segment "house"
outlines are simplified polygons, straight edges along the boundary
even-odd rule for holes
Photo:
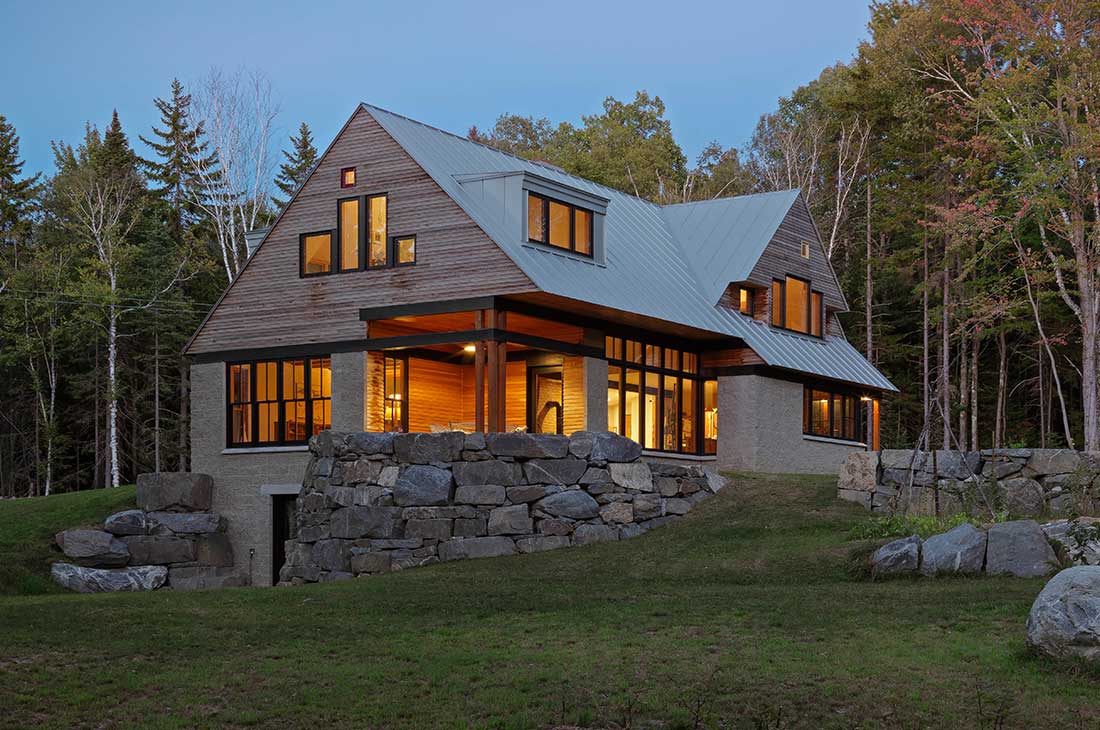
[[[895,387],[846,341],[836,315],[848,308],[804,200],[793,190],[664,207],[565,173],[557,167],[509,155],[365,103],[358,107],[185,348],[191,365],[193,469],[216,477],[216,509],[229,517],[238,565],[248,556],[253,583],[264,584],[277,571],[304,465],[307,438],[323,430],[463,430],[563,432],[609,429],[637,440],[652,457],[710,463],[718,469],[832,473],[852,449],[878,448],[878,397]]]

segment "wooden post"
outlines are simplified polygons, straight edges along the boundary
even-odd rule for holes
[[[499,430],[504,432],[507,428],[506,414],[507,388],[506,370],[507,366],[507,342],[493,342],[498,349],[497,365],[499,369],[498,378],[499,387],[498,406],[499,411],[497,416],[500,426]],[[500,311],[497,314],[495,327],[502,330],[506,329],[506,312]]]
[[[475,343],[475,431],[480,432],[485,432],[485,372],[486,344],[483,340]],[[482,329],[484,325],[484,313],[480,310],[475,313],[475,329]]]
[[[488,355],[487,359],[488,379],[488,431],[493,432],[503,431],[503,425],[500,421],[500,411],[501,391],[499,357],[499,349],[495,341],[488,341],[487,345]],[[488,309],[488,328],[495,328],[497,320],[497,311]]]

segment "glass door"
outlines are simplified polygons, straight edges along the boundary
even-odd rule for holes
[[[563,382],[561,366],[528,367],[527,399],[528,409],[528,433],[549,433],[562,434],[564,425],[563,402]]]

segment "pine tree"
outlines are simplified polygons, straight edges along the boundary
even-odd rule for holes
[[[312,134],[307,124],[303,121],[299,128],[299,135],[290,137],[292,151],[282,151],[287,162],[280,165],[280,171],[275,181],[277,186],[288,199],[284,200],[273,200],[279,208],[283,208],[304,180],[317,161],[318,153],[313,143]]]
[[[101,167],[105,174],[121,177],[136,172],[138,160],[121,125],[118,114],[117,109],[112,112],[112,118],[103,137],[102,145],[97,152],[95,163]]]
[[[19,227],[28,223],[28,214],[39,189],[39,174],[19,180],[24,163],[19,156],[20,141],[13,125],[7,122],[4,116],[0,114],[0,241],[5,242],[14,235]]]
[[[197,215],[194,205],[189,203],[188,191],[194,184],[192,161],[204,157],[207,144],[202,141],[203,132],[201,123],[192,127],[191,120],[191,95],[184,93],[184,88],[178,79],[173,79],[171,86],[171,97],[167,100],[156,98],[154,104],[160,113],[162,128],[152,127],[154,140],[139,136],[140,140],[153,150],[157,159],[140,161],[153,184],[151,190],[167,207],[167,221],[173,239],[179,244],[186,223]],[[207,167],[214,163],[207,157]]]

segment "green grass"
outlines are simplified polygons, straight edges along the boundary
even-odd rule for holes
[[[61,553],[52,547],[53,535],[60,530],[79,526],[100,524],[105,517],[114,512],[134,507],[134,486],[53,495],[45,498],[0,500],[0,595],[32,594],[62,591],[49,578],[49,563],[62,558]]]
[[[731,728],[986,728],[1003,715],[1005,728],[1092,728],[1100,723],[1100,673],[1035,658],[1024,650],[1024,621],[1043,580],[973,579],[866,581],[852,570],[852,552],[866,554],[868,543],[849,541],[848,530],[868,517],[857,508],[834,500],[835,481],[823,478],[738,476],[729,488],[675,525],[629,541],[526,556],[454,563],[350,582],[289,589],[239,589],[183,594],[49,595],[0,597],[0,724],[23,727],[514,728],[584,727]]]

